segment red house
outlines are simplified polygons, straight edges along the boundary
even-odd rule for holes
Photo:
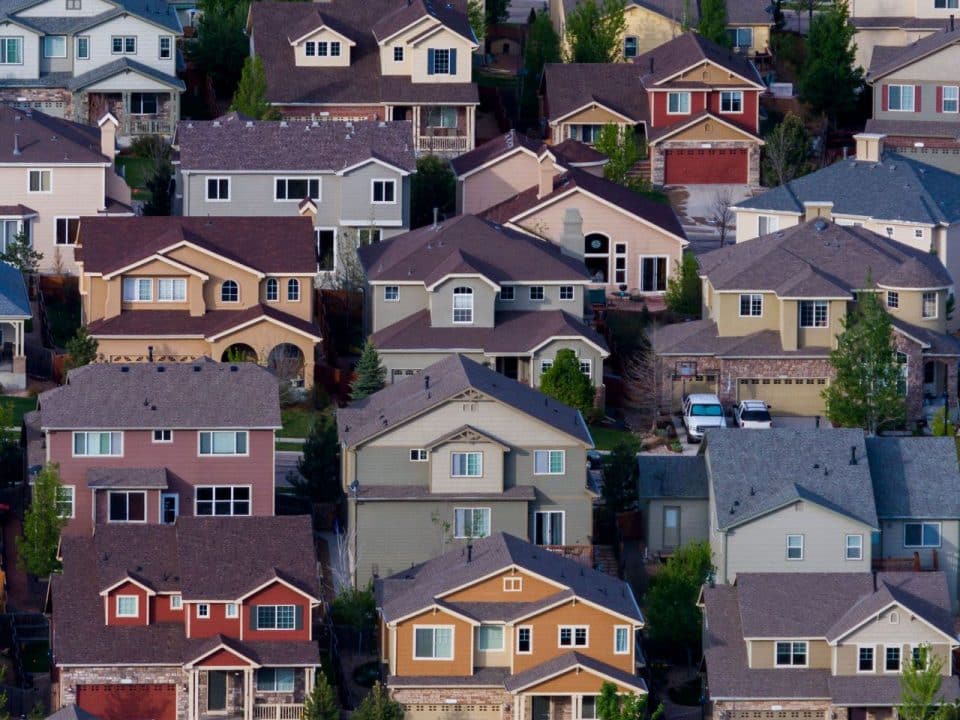
[[[320,662],[312,628],[313,612],[321,605],[311,522],[308,516],[216,518],[182,517],[173,526],[104,525],[93,535],[64,537],[62,547],[63,573],[53,577],[50,598],[52,651],[57,680],[55,702],[59,707],[72,704],[105,720],[149,717],[158,720],[196,720],[213,715],[246,720],[301,718],[304,698],[311,691]]]
[[[253,363],[218,363],[206,359],[190,363],[92,364],[69,372],[67,384],[39,395],[38,410],[25,416],[29,464],[34,472],[47,463],[58,463],[62,482],[61,511],[69,521],[64,534],[88,534],[99,524],[171,524],[180,516],[245,516],[274,514],[275,432],[281,425],[277,377]]]

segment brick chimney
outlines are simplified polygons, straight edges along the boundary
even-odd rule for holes
[[[832,221],[832,215],[833,201],[804,201],[804,221],[807,222],[818,218],[822,218],[828,221]]]
[[[883,154],[883,141],[886,135],[875,133],[860,133],[853,136],[856,142],[856,159],[860,161],[873,162],[880,162]]]
[[[119,124],[118,120],[110,113],[107,113],[99,119],[98,124],[100,132],[100,139],[101,153],[107,157],[113,162],[116,154],[116,135]]]
[[[582,261],[585,253],[585,240],[583,232],[583,219],[578,209],[574,208],[566,208],[563,220],[563,231],[560,240],[561,252],[566,255]]]

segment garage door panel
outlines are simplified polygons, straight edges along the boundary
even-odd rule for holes
[[[716,394],[718,386],[718,375],[715,373],[706,373],[697,375],[682,377],[678,375],[673,377],[672,390],[672,407],[679,407],[682,403],[684,395],[695,393],[701,393]]]
[[[691,148],[689,149],[669,149],[665,151],[665,184],[741,184],[747,182],[748,151],[742,148],[720,149]]]
[[[738,382],[738,400],[757,399],[765,402],[770,406],[772,415],[801,416],[824,415],[825,407],[821,394],[828,384],[827,378],[741,378]]]
[[[468,704],[404,704],[404,720],[502,720],[501,705]]]
[[[172,684],[114,684],[110,685],[77,685],[77,706],[105,720],[176,720],[176,686]]]
[[[781,711],[761,710],[728,710],[726,713],[728,720],[823,720],[824,716],[824,710],[785,710]]]

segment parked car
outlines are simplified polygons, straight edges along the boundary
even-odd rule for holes
[[[744,400],[739,403],[734,411],[734,420],[736,425],[741,428],[750,429],[767,429],[772,427],[772,419],[769,411],[769,407],[763,400]]]
[[[723,407],[717,395],[713,394],[696,393],[688,395],[683,401],[683,421],[686,428],[689,442],[702,440],[704,431],[709,428],[727,427]]]

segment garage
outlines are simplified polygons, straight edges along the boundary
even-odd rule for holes
[[[467,717],[471,720],[501,720],[503,713],[499,704],[475,704],[445,703],[443,704],[404,704],[404,720],[463,720]]]
[[[77,685],[77,705],[82,709],[105,720],[176,720],[176,686],[172,684],[112,684],[108,685]]]
[[[684,396],[693,393],[705,393],[716,394],[718,385],[718,374],[714,372],[694,375],[685,375],[673,374],[672,379],[672,392],[671,407],[675,409],[680,407]]]
[[[756,399],[764,401],[770,406],[772,415],[799,416],[824,415],[824,403],[821,394],[828,384],[827,378],[741,378],[738,382],[738,400]]]
[[[726,716],[728,720],[823,720],[824,714],[824,710],[726,710]]]
[[[701,148],[686,148],[664,150],[665,174],[665,184],[670,185],[705,184],[746,184],[748,176],[748,151],[744,148],[713,149]]]

